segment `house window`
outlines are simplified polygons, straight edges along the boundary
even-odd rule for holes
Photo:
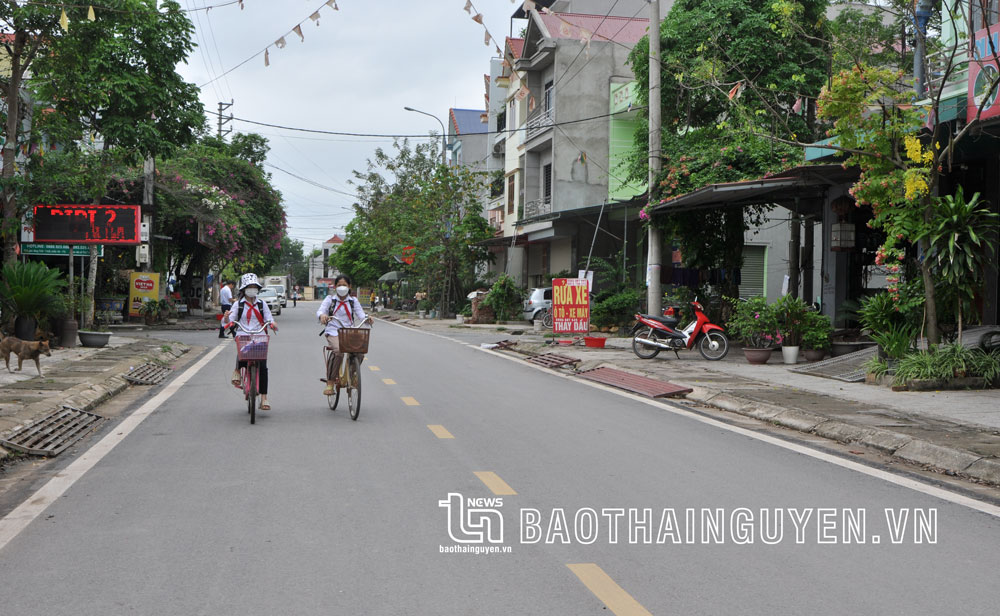
[[[515,192],[515,175],[513,174],[507,178],[507,214],[514,214]]]
[[[998,13],[998,0],[972,0],[970,10],[970,16],[972,25],[971,30],[975,32],[982,29],[1000,22],[1000,13]]]
[[[496,129],[497,133],[503,133],[506,129],[506,111],[502,111],[497,114],[497,118]]]
[[[546,164],[543,168],[543,199],[545,203],[551,202],[552,192],[552,164]]]
[[[552,81],[547,81],[544,87],[543,104],[544,112],[551,112],[553,108],[553,87],[554,85]]]
[[[758,297],[766,297],[766,246],[754,246],[748,245],[743,247],[743,258],[744,262],[740,274],[741,278],[739,288],[740,298],[747,299]]]

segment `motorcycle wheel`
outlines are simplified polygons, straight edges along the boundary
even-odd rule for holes
[[[712,331],[702,336],[698,343],[698,349],[703,358],[710,361],[717,361],[723,359],[728,354],[729,346],[729,342],[727,337],[723,332],[717,331]]]
[[[661,349],[658,347],[652,347],[639,342],[637,338],[655,339],[654,330],[649,327],[638,330],[633,338],[632,347],[634,354],[641,359],[651,359],[657,356]]]

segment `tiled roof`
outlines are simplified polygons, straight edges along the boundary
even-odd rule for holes
[[[552,37],[558,39],[583,39],[582,29],[594,34],[592,40],[596,42],[614,41],[619,43],[632,45],[638,42],[647,32],[649,20],[644,18],[633,18],[610,16],[566,13],[550,14],[541,13],[539,16]]]
[[[487,112],[483,110],[458,109],[449,109],[450,122],[453,130],[456,135],[460,135],[474,133],[480,133],[485,130],[482,124],[481,117]]]
[[[330,244],[341,244],[345,241],[337,235],[334,235],[334,236],[325,242],[325,243]]]
[[[506,40],[506,46],[511,52],[516,60],[522,56],[524,45],[524,39],[507,37]]]

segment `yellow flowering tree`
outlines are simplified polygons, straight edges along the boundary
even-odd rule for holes
[[[942,170],[941,159],[946,152],[934,138],[925,136],[930,110],[916,105],[912,88],[899,71],[858,64],[835,75],[819,97],[817,115],[832,122],[832,127],[828,132],[845,156],[844,164],[857,166],[861,171],[860,177],[850,190],[858,206],[866,205],[872,208],[873,218],[868,226],[885,231],[886,241],[876,254],[876,262],[891,271],[889,291],[898,303],[900,275],[909,247],[919,244],[920,250],[908,252],[916,256],[924,284],[927,338],[933,342],[939,341],[934,281],[931,260],[918,257],[930,253],[926,238],[932,222],[935,206],[935,192]]]

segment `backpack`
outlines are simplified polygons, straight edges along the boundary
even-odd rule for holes
[[[348,304],[348,315],[351,319],[353,325],[354,316],[357,312],[357,308],[359,307],[357,298],[349,295],[346,303]],[[328,316],[332,317],[334,311],[340,300],[335,296],[334,296],[328,309]]]

